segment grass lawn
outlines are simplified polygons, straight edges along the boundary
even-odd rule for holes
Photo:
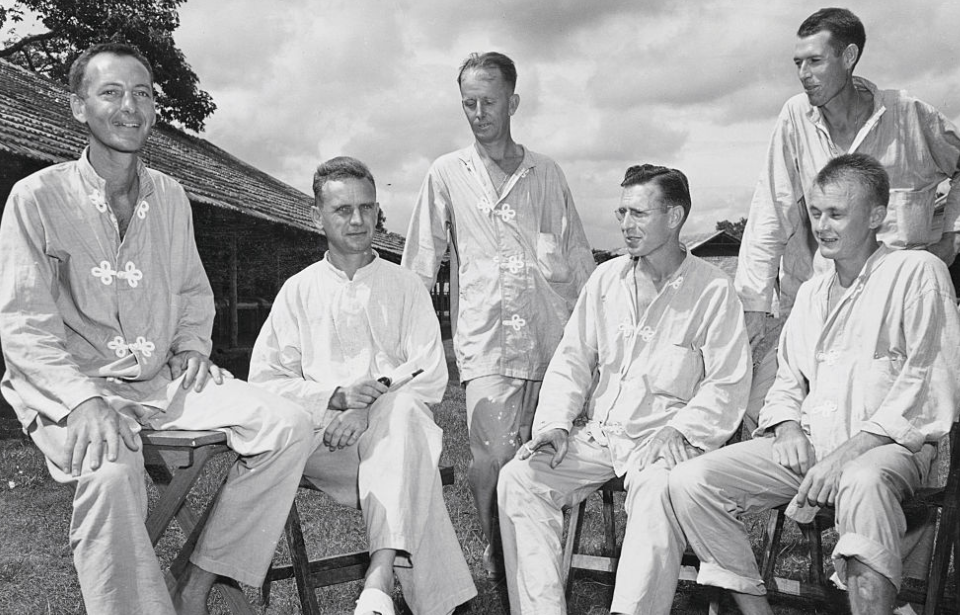
[[[0,614],[53,615],[85,613],[68,543],[68,534],[72,489],[55,483],[49,476],[41,455],[28,439],[0,439],[0,602]],[[457,484],[445,488],[446,504],[474,577],[480,596],[459,612],[486,615],[507,614],[505,585],[488,582],[481,569],[482,538],[464,476],[469,458],[462,388],[452,383],[435,416],[445,433],[444,461],[456,467]],[[336,505],[320,493],[302,491],[298,497],[310,558],[362,549],[364,544],[359,513]],[[578,575],[570,608],[571,615],[606,615],[612,595],[612,578]],[[351,613],[361,583],[355,582],[316,591],[324,613]],[[269,606],[258,606],[260,612],[269,615],[301,613],[292,580],[274,583]],[[674,606],[675,614],[706,613],[706,591],[690,583],[681,583]],[[805,566],[804,558],[790,553],[799,550],[799,534],[795,531],[784,539],[785,568],[778,569],[777,575],[798,578]],[[588,542],[597,548],[600,544],[599,498],[593,497],[588,508]],[[174,524],[158,548],[163,565],[168,565],[182,539]],[[777,614],[823,613],[803,604],[779,602],[775,607]],[[211,479],[201,483],[195,506],[201,506],[212,490]],[[211,613],[227,613],[218,595],[211,600]],[[748,520],[756,539],[763,518]],[[285,545],[281,544],[275,558],[288,562]],[[722,605],[729,614],[737,611],[727,597]],[[248,588],[248,595],[257,606],[257,591]]]

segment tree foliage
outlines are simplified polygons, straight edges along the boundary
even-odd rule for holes
[[[721,231],[727,231],[738,238],[742,238],[747,221],[747,217],[742,217],[736,222],[732,222],[728,220],[724,220],[716,222],[716,230]]]
[[[107,41],[120,41],[135,45],[151,61],[154,71],[157,107],[160,118],[168,122],[175,121],[194,131],[202,131],[205,120],[216,108],[211,96],[198,87],[198,78],[173,40],[173,33],[179,25],[178,7],[185,0],[15,0],[5,8],[0,6],[0,30],[6,28],[5,35],[10,37],[0,49],[0,57],[67,84],[70,65],[81,52],[92,44]],[[31,13],[36,14],[46,31],[19,37],[14,28],[7,27],[20,23]]]
[[[376,225],[376,231],[387,232],[385,225],[386,217],[383,213],[382,209],[378,209],[378,217]]]

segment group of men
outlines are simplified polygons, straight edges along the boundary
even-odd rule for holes
[[[155,120],[152,67],[134,48],[113,43],[94,46],[78,58],[70,73],[72,115],[88,126],[89,144],[79,160],[43,169],[14,186],[0,224],[0,332],[7,369],[1,387],[58,481],[76,486],[70,540],[88,613],[205,614],[207,594],[218,575],[256,586],[263,581],[301,475],[340,502],[362,509],[372,557],[355,613],[391,615],[394,574],[414,614],[448,614],[477,593],[444,504],[437,467],[443,438],[427,405],[441,400],[448,376],[436,317],[427,293],[449,248],[454,347],[465,394],[471,455],[468,480],[486,543],[482,564],[493,579],[505,576],[512,613],[566,613],[560,557],[562,508],[577,504],[613,476],[625,477],[627,524],[610,613],[669,613],[685,547],[701,559],[700,582],[727,588],[744,613],[771,613],[741,515],[788,503],[797,516],[810,507],[834,506],[840,538],[832,556],[855,613],[891,612],[901,580],[906,522],[899,503],[932,478],[937,444],[957,417],[960,321],[949,273],[960,228],[960,189],[937,205],[936,186],[960,175],[960,134],[941,114],[923,102],[852,76],[866,41],[862,23],[845,9],[823,9],[807,18],[797,33],[795,61],[804,91],[783,108],[750,210],[735,281],[687,251],[679,235],[691,212],[690,186],[682,171],[648,163],[628,168],[616,210],[627,253],[596,268],[563,173],[555,162],[513,141],[510,122],[519,105],[515,64],[500,53],[473,54],[461,65],[457,84],[475,143],[436,160],[424,180],[410,223],[401,267],[382,260],[371,247],[379,211],[374,176],[362,162],[344,156],[325,161],[315,170],[313,219],[328,241],[326,257],[285,281],[253,350],[248,385],[210,362],[213,297],[195,247],[189,205],[182,187],[138,160]],[[183,575],[169,594],[142,521],[146,510],[139,429],[221,429],[238,456]],[[753,367],[750,347],[762,348],[779,274],[779,347]],[[754,438],[724,447],[745,421]]]

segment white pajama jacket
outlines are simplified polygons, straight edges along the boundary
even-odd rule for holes
[[[925,252],[899,252],[881,245],[831,313],[827,308],[827,293],[837,274],[823,273],[801,287],[796,305],[781,334],[778,373],[761,412],[758,434],[786,420],[796,420],[808,435],[820,459],[861,431],[887,437],[916,454],[924,443],[935,443],[948,432],[957,415],[960,393],[956,376],[960,371],[960,319],[948,270],[937,258]],[[837,283],[835,292],[843,291]]]
[[[533,431],[535,435],[556,427],[569,430],[587,402],[588,430],[611,437],[612,454],[618,475],[629,453],[666,425],[678,429],[693,446],[709,452],[726,442],[740,423],[749,389],[749,353],[744,343],[742,310],[731,283],[722,271],[690,254],[642,314],[637,313],[633,298],[636,292],[633,260],[626,255],[607,262],[592,276],[582,294],[544,380]]]
[[[462,382],[489,374],[529,380],[542,379],[579,292],[596,266],[564,175],[555,161],[525,148],[523,160],[498,197],[475,144],[437,159],[427,173],[411,217],[401,264],[416,273],[430,289],[447,249],[451,248],[451,302],[455,349]]]
[[[369,552],[393,548],[409,558],[410,565],[395,568],[407,602],[416,615],[444,615],[477,594],[445,506],[437,467],[442,447],[442,433],[426,403],[439,403],[446,389],[448,376],[439,327],[428,293],[414,274],[378,257],[355,273],[352,280],[325,259],[292,276],[282,287],[255,345],[251,360],[250,381],[303,405],[312,415],[319,445],[305,467],[304,476],[341,503],[361,508],[366,526]],[[333,452],[321,443],[322,432],[340,412],[327,408],[335,389],[362,380],[388,376],[395,382],[418,369],[424,371],[406,384],[398,383],[370,406],[369,426],[355,445]]]

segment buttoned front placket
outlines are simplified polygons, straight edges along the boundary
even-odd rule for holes
[[[111,303],[115,306],[120,332],[106,343],[106,350],[118,358],[123,358],[133,353],[138,358],[151,358],[156,350],[155,340],[149,339],[136,330],[145,317],[140,299],[141,284],[144,280],[144,272],[140,264],[141,259],[147,255],[137,249],[140,244],[136,234],[144,232],[143,226],[147,219],[150,209],[148,198],[153,191],[153,184],[141,163],[138,170],[140,182],[139,202],[135,209],[125,235],[121,238],[117,219],[105,196],[103,180],[93,173],[94,177],[89,179],[96,183],[88,195],[90,203],[101,216],[107,216],[113,235],[107,245],[99,245],[103,250],[100,261],[89,270],[89,275],[98,280],[99,290],[105,295],[113,295]]]
[[[625,320],[618,325],[617,334],[617,342],[624,345],[623,363],[620,367],[619,376],[616,380],[617,392],[610,404],[603,411],[602,415],[595,414],[588,429],[601,446],[607,444],[607,435],[622,435],[625,428],[621,421],[611,421],[609,414],[617,405],[622,395],[631,393],[627,376],[639,357],[650,346],[656,344],[660,322],[667,306],[683,286],[686,261],[673,274],[673,279],[665,283],[655,297],[647,306],[642,315],[634,299],[637,290],[634,265],[628,266],[628,273],[622,276],[620,281],[627,296],[631,298],[628,314],[630,320]]]
[[[483,194],[476,206],[480,213],[489,218],[497,236],[497,252],[491,259],[496,263],[499,273],[501,296],[500,316],[501,334],[501,361],[503,366],[508,366],[517,360],[527,360],[526,354],[536,347],[531,319],[534,315],[526,306],[525,294],[531,291],[532,282],[528,268],[536,263],[530,263],[531,256],[518,239],[523,235],[523,218],[511,198],[515,188],[533,169],[533,165],[528,165],[525,157],[520,166],[511,176],[499,196],[485,170],[481,172],[482,161],[475,151],[471,160],[465,162],[469,174],[479,185]]]
[[[832,311],[827,314],[814,347],[814,379],[821,383],[817,388],[817,396],[807,406],[807,411],[812,417],[833,422],[839,410],[848,404],[849,396],[845,386],[823,386],[824,382],[832,382],[839,379],[843,384],[849,380],[846,376],[838,378],[838,374],[845,372],[848,365],[855,363],[855,357],[848,356],[852,353],[858,353],[859,349],[853,348],[848,337],[850,330],[850,319],[854,309],[854,305],[862,293],[866,280],[866,273],[861,273],[856,280],[844,293]],[[824,310],[829,309],[825,303]]]

